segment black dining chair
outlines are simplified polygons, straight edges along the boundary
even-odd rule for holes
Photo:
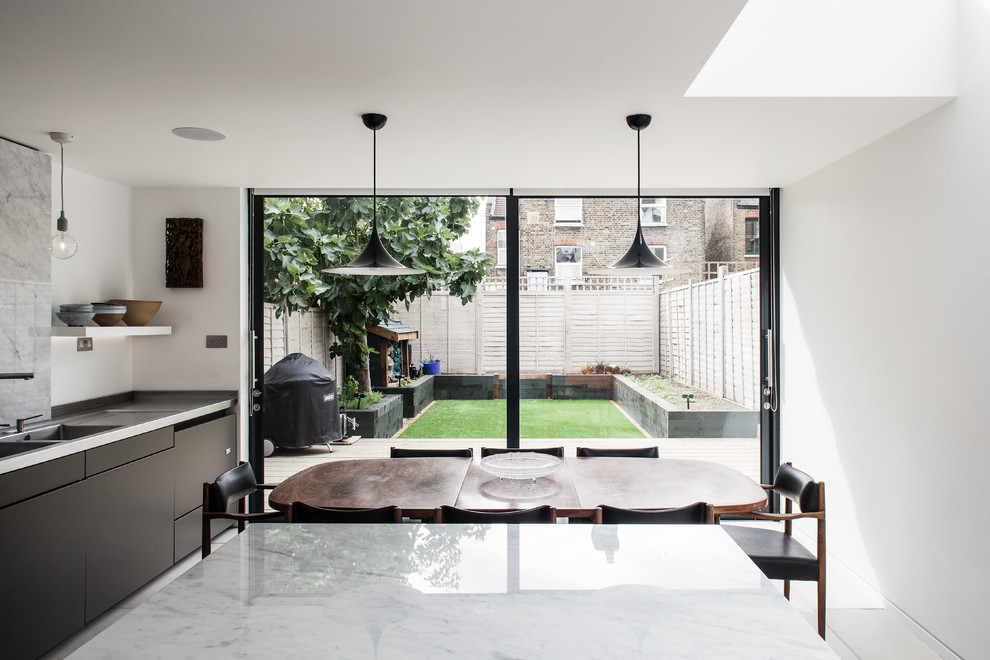
[[[531,509],[499,511],[485,511],[465,509],[444,505],[435,510],[435,522],[440,523],[466,524],[475,523],[479,524],[498,523],[556,523],[556,509],[548,505],[539,506]]]
[[[724,524],[723,528],[769,579],[784,580],[784,596],[790,598],[790,580],[817,581],[817,621],[819,634],[824,640],[826,632],[826,585],[825,484],[814,480],[811,476],[785,462],[778,468],[773,483],[762,488],[784,497],[784,514],[757,512],[736,514],[752,519],[784,522],[782,530],[757,528],[739,525]],[[801,518],[817,519],[816,553],[812,553],[792,536],[792,521]],[[799,512],[793,512],[792,502],[796,502]]]
[[[595,512],[594,522],[603,524],[714,524],[714,509],[712,505],[702,502],[697,502],[683,507],[664,509],[628,509],[604,505],[600,505]]]
[[[436,457],[450,457],[473,458],[473,448],[453,449],[408,448],[391,447],[390,452],[390,458],[397,458]]]
[[[210,556],[212,539],[211,522],[217,519],[237,520],[238,532],[244,531],[247,522],[284,522],[284,515],[280,512],[246,513],[246,498],[259,490],[273,490],[278,484],[258,484],[252,466],[246,462],[240,462],[238,466],[219,475],[214,482],[206,482],[203,486],[202,535],[202,558]],[[237,509],[234,513],[228,510],[236,501]]]
[[[318,507],[299,501],[291,503],[286,520],[291,523],[402,523],[402,510],[395,506],[390,506],[375,508],[362,508],[354,509]]]
[[[531,453],[538,453],[547,454],[561,458],[564,458],[564,446],[558,447],[534,448],[515,448],[493,447],[481,447],[481,457],[483,458],[492,455],[514,452]]]
[[[576,447],[576,457],[619,457],[642,458],[659,458],[659,446],[651,446],[653,447],[631,448],[604,448]]]

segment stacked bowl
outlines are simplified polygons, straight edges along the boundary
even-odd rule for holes
[[[126,300],[128,299],[110,299],[110,303],[124,306],[127,309],[123,319],[124,324],[130,326],[145,326],[150,320],[158,311],[163,301]]]
[[[94,319],[95,324],[102,326],[112,326],[118,324],[123,318],[128,309],[125,305],[109,303],[93,302]]]
[[[84,304],[60,304],[56,317],[68,326],[73,327],[82,326],[94,318],[95,312],[92,304],[88,303]]]

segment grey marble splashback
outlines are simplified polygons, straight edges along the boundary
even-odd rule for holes
[[[50,411],[51,381],[51,362],[50,338],[35,336],[33,329],[50,325],[51,311],[51,258],[47,250],[51,229],[51,159],[46,154],[0,139],[0,267],[0,373],[31,372],[36,376],[30,380],[0,380],[0,423],[13,423],[16,418],[32,416],[40,413],[47,417]]]

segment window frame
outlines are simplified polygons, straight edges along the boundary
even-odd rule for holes
[[[577,198],[569,197],[567,198],[554,198],[554,224],[562,226],[583,226],[583,198]],[[567,216],[568,212],[572,212],[576,209],[577,219],[561,218],[562,214]],[[569,202],[562,205],[561,202]]]
[[[657,227],[668,226],[667,219],[667,198],[663,197],[641,197],[639,201],[639,213],[640,221],[643,226],[652,226]],[[657,222],[652,220],[648,221],[644,218],[644,209],[655,209],[653,208],[662,209],[661,216],[661,221]],[[646,200],[656,200],[656,203],[646,204]],[[651,212],[650,216],[652,219],[653,215]]]
[[[751,218],[747,217],[745,221],[744,243],[745,247],[744,254],[745,257],[759,257],[760,242],[760,234],[759,230],[760,224],[760,217]],[[750,228],[755,228],[755,236],[750,236]],[[754,252],[751,248],[754,241],[755,241],[756,250]]]
[[[495,268],[506,268],[508,251],[506,229],[496,229],[496,259]]]
[[[556,245],[554,248],[554,275],[555,279],[567,278],[574,280],[579,280],[583,275],[583,246],[575,245]],[[575,250],[578,257],[576,261],[565,261],[563,262],[558,260],[558,253],[563,249],[570,249]],[[562,264],[566,266],[571,266],[576,265],[578,271],[576,275],[567,275],[561,276],[559,270]]]

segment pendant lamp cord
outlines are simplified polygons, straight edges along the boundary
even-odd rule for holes
[[[372,199],[373,207],[373,230],[377,233],[377,198],[376,175],[376,156],[377,150],[376,146],[377,130],[373,130],[373,201]]]
[[[640,199],[641,193],[641,166],[640,143],[640,138],[641,130],[636,130],[637,140],[637,207],[636,212],[639,224],[640,214],[640,209],[641,203]]]
[[[61,204],[60,215],[64,217],[64,142],[60,146],[60,198]]]

